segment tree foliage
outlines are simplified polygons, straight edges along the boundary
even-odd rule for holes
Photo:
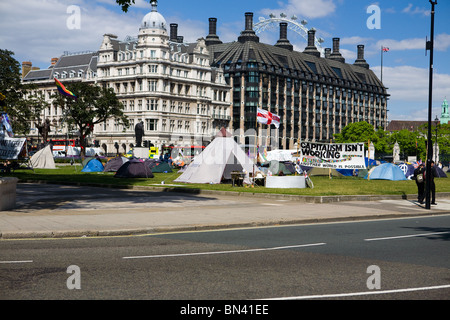
[[[91,85],[84,82],[76,82],[65,86],[79,98],[75,100],[70,97],[63,96],[58,93],[54,98],[55,103],[62,107],[65,120],[69,127],[73,126],[78,129],[80,136],[80,144],[82,151],[82,158],[85,154],[86,142],[86,137],[93,132],[94,125],[104,122],[109,118],[113,118],[125,127],[129,126],[128,118],[123,114],[123,104],[117,98],[112,88],[105,88],[95,85]]]
[[[399,145],[402,157],[411,156],[417,156],[417,159],[426,159],[427,151],[426,147],[427,133],[427,125],[421,126],[417,131],[401,130],[390,133],[380,129],[375,131],[373,126],[364,121],[362,122],[352,123],[343,128],[341,133],[334,135],[336,143],[361,142],[365,142],[367,148],[369,141],[373,143],[377,154],[392,154],[395,143]],[[439,125],[437,133],[440,154],[450,154],[450,124]],[[434,144],[436,138],[435,125],[433,124],[432,133],[432,140]]]
[[[9,116],[14,133],[18,134],[27,135],[30,130],[30,125],[31,121],[37,120],[43,109],[48,106],[43,97],[35,93],[36,87],[32,85],[22,84],[21,79],[21,70],[19,62],[13,57],[14,52],[8,50],[0,49],[0,92],[5,96],[2,105],[2,112],[6,112]]]
[[[133,4],[135,4],[135,0],[116,0],[116,3],[121,6],[122,11],[124,12],[128,12],[129,7]]]

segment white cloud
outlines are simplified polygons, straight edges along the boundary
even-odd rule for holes
[[[392,39],[388,39],[378,40],[374,45],[373,49],[379,50],[382,46],[387,47],[391,50],[399,51],[408,50],[425,50],[426,42],[424,38],[409,38],[411,39],[396,40]],[[445,33],[441,33],[435,37],[434,45],[434,49],[440,51],[446,51],[450,46],[450,35]],[[357,36],[352,38],[358,38]]]
[[[0,36],[0,47],[15,52],[15,58],[20,62],[26,60],[31,61],[33,65],[45,68],[49,65],[51,57],[58,57],[65,51],[76,52],[90,50],[96,51],[100,46],[104,33],[114,33],[121,39],[128,35],[135,36],[138,32],[141,18],[130,12],[126,14],[120,14],[84,0],[73,1],[57,0],[22,0],[20,6],[13,2],[0,2],[0,9],[2,16],[0,23],[0,29],[4,31]],[[67,13],[67,8],[71,5],[77,5],[80,9],[79,28],[72,29],[68,28],[67,23],[71,16],[72,12]]]
[[[268,15],[271,13],[278,15],[281,13],[285,13],[294,14],[301,18],[305,17],[308,18],[318,18],[327,16],[335,11],[336,7],[333,0],[288,0],[288,3],[286,4],[279,3],[281,7],[280,9],[271,9],[269,8],[261,10],[262,13]]]
[[[390,112],[390,119],[394,119],[399,120],[403,119],[408,120],[426,120],[428,112],[424,112],[427,108],[428,104],[429,80],[429,70],[426,68],[419,68],[411,66],[400,66],[398,67],[383,67],[383,83],[388,88],[388,92],[391,96],[388,105]],[[433,120],[436,114],[440,114],[440,106],[445,97],[450,96],[450,75],[434,72],[433,77]],[[380,66],[376,66],[371,69],[378,75],[380,74]]]
[[[414,7],[412,3],[409,3],[407,7],[406,7],[401,11],[404,13],[410,14],[412,15],[419,14],[427,16],[430,15],[430,10],[424,9],[426,8]]]

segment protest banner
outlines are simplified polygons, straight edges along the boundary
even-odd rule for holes
[[[364,148],[364,143],[328,143],[306,142],[300,142],[299,147],[299,151],[296,155],[300,165],[311,167],[327,168],[334,169],[365,169]]]
[[[11,138],[5,135],[5,136],[1,137],[0,135],[0,159],[5,160],[13,160],[17,159],[22,149],[26,139],[24,138]]]

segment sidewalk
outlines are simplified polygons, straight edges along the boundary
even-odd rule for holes
[[[204,191],[195,193],[183,192],[171,192],[155,189],[150,190],[136,189],[122,189],[64,185],[19,183],[17,187],[16,209],[8,211],[0,211],[0,239],[81,237],[86,236],[107,236],[130,235],[229,228],[344,221],[443,214],[450,214],[450,193],[437,193],[437,205],[427,209],[415,202],[415,195],[399,196],[302,197],[298,196],[255,194]]]

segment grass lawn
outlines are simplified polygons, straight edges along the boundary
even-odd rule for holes
[[[82,166],[72,166],[68,165],[62,166],[57,165],[57,169],[36,169],[32,170],[26,169],[21,169],[9,174],[4,173],[0,173],[0,177],[13,176],[18,178],[23,181],[47,181],[65,183],[75,183],[95,185],[96,184],[104,184],[118,186],[136,186],[169,187],[178,186],[185,188],[215,190],[241,192],[285,194],[298,195],[320,196],[341,195],[393,195],[416,194],[417,190],[415,182],[410,180],[404,181],[370,180],[354,177],[334,177],[330,179],[324,176],[312,176],[311,179],[314,184],[314,189],[307,188],[303,189],[274,189],[262,187],[234,187],[230,184],[221,184],[217,185],[209,184],[194,184],[174,183],[173,181],[180,175],[175,171],[171,173],[154,173],[154,178],[147,179],[143,178],[134,179],[114,178],[114,172],[85,173],[81,172]],[[450,192],[450,178],[435,178],[436,192]]]

